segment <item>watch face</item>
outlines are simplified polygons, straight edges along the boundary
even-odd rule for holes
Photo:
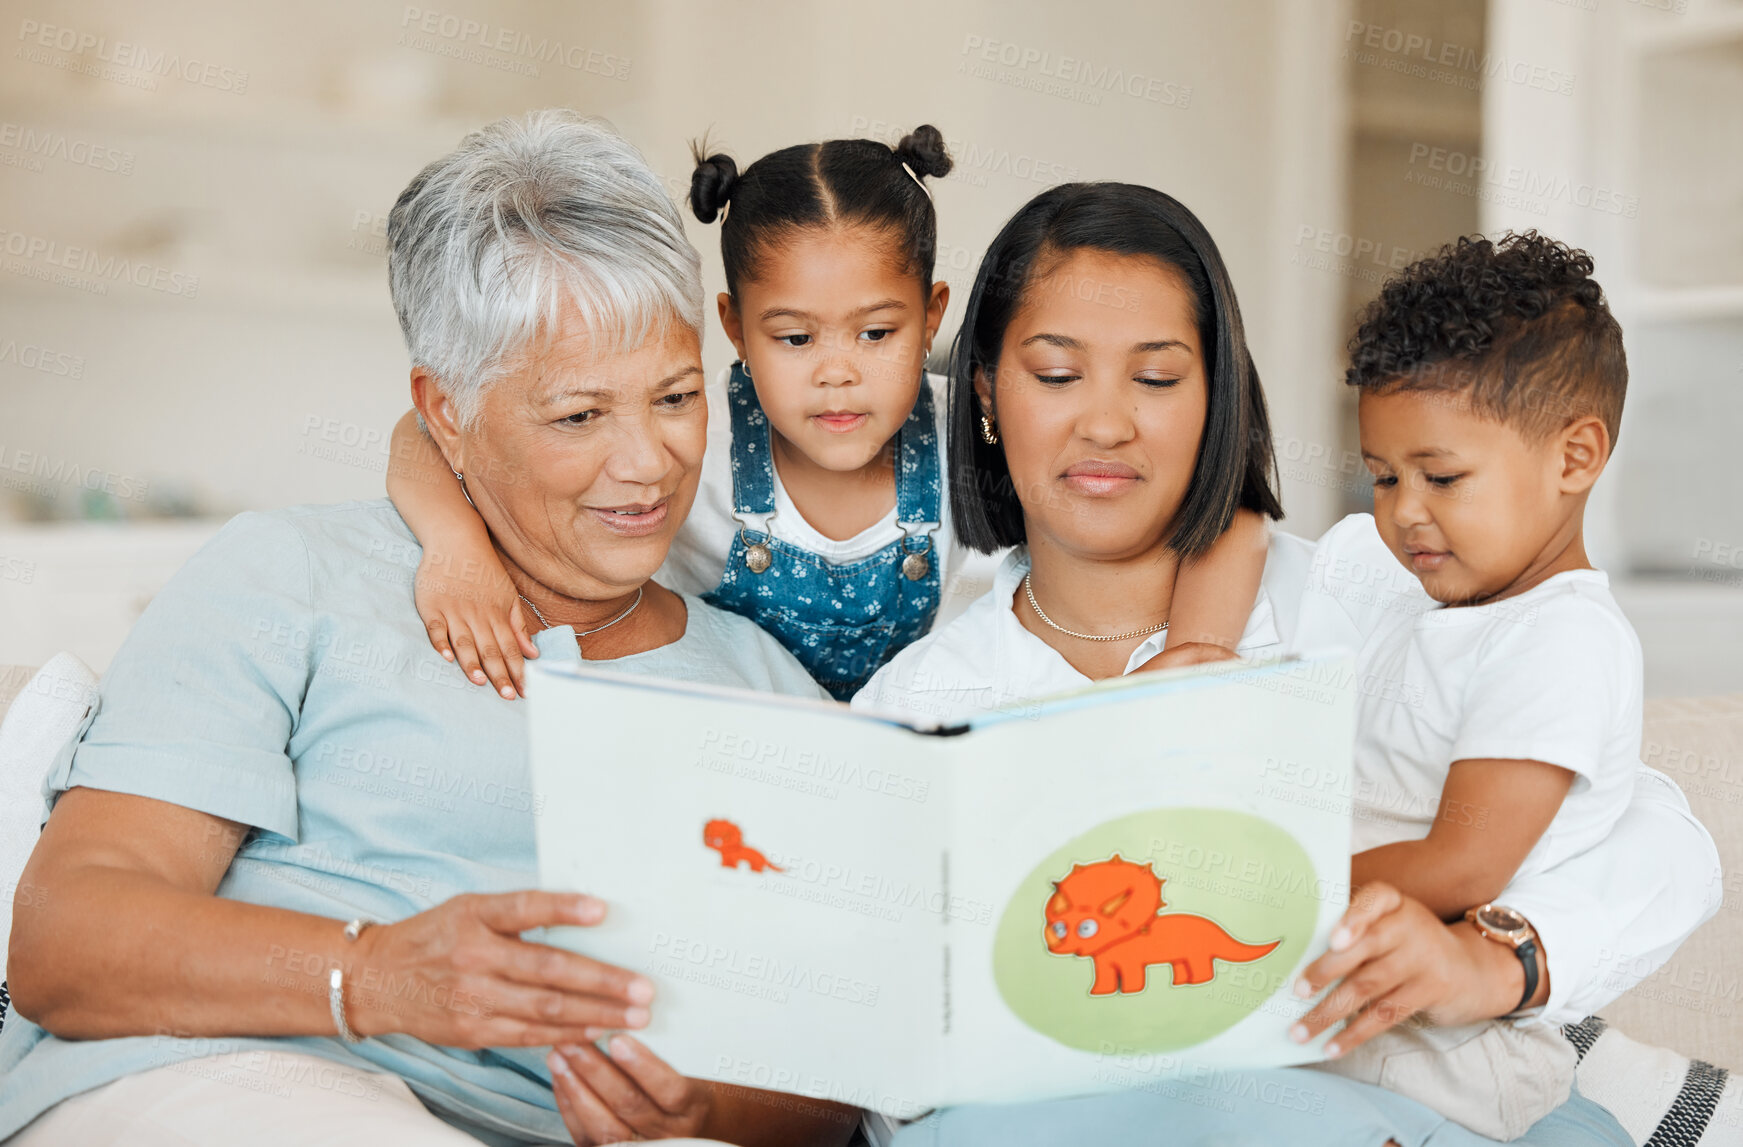
[[[1492,931],[1504,933],[1523,933],[1529,926],[1525,918],[1518,912],[1506,907],[1495,905],[1486,905],[1478,912],[1479,922]]]

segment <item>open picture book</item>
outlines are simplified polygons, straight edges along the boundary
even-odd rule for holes
[[[948,726],[840,706],[573,667],[532,665],[529,699],[541,886],[602,896],[610,911],[599,927],[550,930],[549,941],[650,976],[658,990],[644,1041],[685,1075],[848,1102],[903,1118],[949,1103],[1043,1098],[1140,1086],[1184,1072],[1285,1065],[1322,1057],[1286,1034],[1310,1005],[1291,990],[1299,971],[1320,953],[1348,901],[1353,670],[1345,657],[1253,664],[1235,662],[1126,677]]]

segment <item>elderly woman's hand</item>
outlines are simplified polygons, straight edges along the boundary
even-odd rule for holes
[[[1343,1055],[1381,1032],[1419,1013],[1438,1025],[1455,1026],[1498,1017],[1514,1010],[1523,988],[1524,974],[1516,955],[1463,922],[1448,926],[1418,901],[1379,881],[1360,887],[1331,939],[1329,952],[1305,968],[1297,993],[1310,996],[1333,982],[1338,985],[1290,1031],[1302,1043],[1348,1017],[1350,1022],[1326,1047],[1330,1056]],[[1539,996],[1547,993],[1548,973],[1540,979]]]
[[[654,986],[641,976],[556,947],[522,940],[519,933],[540,927],[593,925],[604,919],[605,905],[591,896],[540,891],[457,896],[429,910],[396,923],[365,929],[357,942],[358,950],[346,978],[346,999],[353,1029],[364,1036],[400,1032],[433,1044],[465,1048],[539,1046],[586,1040],[603,1028],[638,1028],[646,1025]]]
[[[635,1039],[618,1034],[609,1041],[609,1055],[587,1042],[558,1045],[548,1057],[557,1104],[568,1131],[580,1147],[640,1139],[681,1138],[699,1135],[708,1121],[713,1107],[713,1089],[708,1085],[680,1074]]]

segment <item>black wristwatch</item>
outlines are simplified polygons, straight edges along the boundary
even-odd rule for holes
[[[1539,978],[1537,933],[1527,919],[1516,910],[1492,902],[1467,910],[1465,917],[1486,938],[1510,946],[1521,961],[1524,970],[1525,984],[1523,995],[1514,1012],[1526,1008],[1537,990]]]

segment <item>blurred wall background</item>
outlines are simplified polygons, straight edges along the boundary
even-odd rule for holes
[[[744,162],[791,142],[847,135],[894,140],[921,121],[941,127],[959,167],[937,186],[941,273],[963,301],[984,244],[1019,205],[1050,184],[1120,178],[1166,189],[1202,216],[1230,264],[1273,410],[1290,529],[1311,535],[1368,499],[1339,358],[1355,312],[1391,268],[1464,232],[1532,226],[1590,247],[1628,332],[1634,379],[1620,453],[1594,513],[1594,544],[1646,638],[1651,692],[1743,689],[1743,481],[1730,464],[1743,416],[1743,0],[1163,0],[1147,4],[725,2],[556,0],[315,0],[290,8],[185,0],[4,0],[0,11],[0,531],[0,663],[35,663],[67,647],[101,668],[150,594],[223,518],[241,509],[380,496],[389,428],[407,404],[405,355],[386,291],[384,216],[409,177],[479,123],[539,106],[566,105],[609,118],[641,149],[676,198],[688,189],[688,141],[703,133]],[[713,292],[722,286],[715,229],[690,223]],[[730,344],[711,328],[703,352],[710,372],[730,359]]]

